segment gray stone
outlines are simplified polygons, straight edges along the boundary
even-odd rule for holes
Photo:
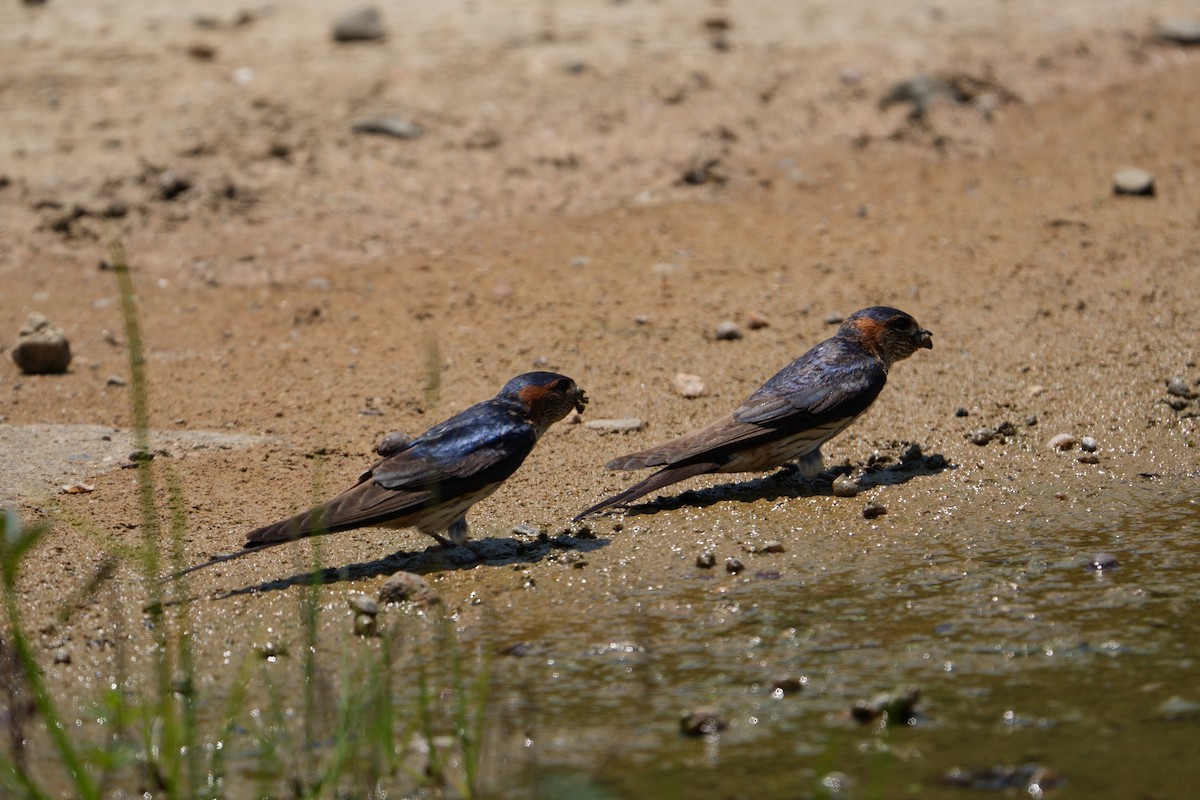
[[[439,599],[425,580],[419,575],[410,572],[400,571],[388,578],[380,588],[379,593],[379,601],[383,603],[390,603],[406,601],[427,605],[437,603]]]
[[[343,42],[366,41],[376,41],[382,39],[387,35],[378,9],[373,6],[365,6],[344,13],[335,20],[333,26],[333,36],[336,41]]]
[[[15,364],[26,374],[57,374],[66,372],[71,360],[69,341],[61,328],[52,323],[41,314],[35,312],[30,314],[20,330],[11,354]]]
[[[1155,196],[1154,176],[1149,172],[1140,168],[1128,167],[1120,170],[1113,177],[1113,189],[1115,194],[1129,196]]]
[[[724,320],[715,327],[714,335],[717,340],[734,340],[741,339],[743,335],[741,330],[737,323],[731,320]]]
[[[620,419],[599,419],[586,421],[584,426],[588,429],[604,433],[623,433],[641,431],[645,423],[639,418],[622,418]]]
[[[1200,45],[1200,20],[1193,20],[1175,19],[1164,21],[1159,25],[1157,34],[1160,39],[1178,44],[1189,45]]]
[[[348,596],[348,603],[351,609],[358,614],[374,617],[379,613],[378,605],[375,600],[367,595],[357,593]]]
[[[416,140],[425,134],[424,128],[407,117],[400,114],[391,114],[383,117],[364,119],[354,123],[351,128],[352,132],[388,136],[404,140]]]

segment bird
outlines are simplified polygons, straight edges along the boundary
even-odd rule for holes
[[[415,528],[446,546],[468,544],[467,510],[491,494],[522,465],[545,430],[574,410],[582,414],[589,397],[571,378],[552,372],[539,371],[521,374],[508,381],[494,398],[478,403],[409,440],[401,434],[388,434],[376,449],[384,456],[363,472],[353,486],[331,499],[297,515],[249,531],[242,550],[217,556],[173,574],[172,578],[302,538],[366,527]]]
[[[824,468],[820,447],[856,420],[879,396],[892,366],[922,348],[932,349],[932,333],[919,325],[911,315],[891,307],[875,306],[862,309],[845,318],[835,335],[813,347],[767,381],[732,412],[706,426],[671,441],[608,461],[608,470],[636,470],[651,467],[661,468],[637,484],[578,513],[573,522],[616,505],[626,504],[650,492],[701,474],[763,471],[793,463],[805,477],[815,477]]]

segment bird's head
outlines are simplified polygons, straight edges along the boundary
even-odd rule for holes
[[[530,372],[518,376],[509,381],[501,391],[500,396],[512,398],[524,406],[530,419],[541,432],[552,424],[562,419],[573,409],[582,413],[588,402],[587,394],[571,378],[552,372]]]
[[[866,347],[880,356],[888,366],[911,355],[917,350],[923,348],[932,349],[932,332],[921,327],[909,314],[891,307],[875,306],[856,311],[842,323],[841,332],[860,339]]]

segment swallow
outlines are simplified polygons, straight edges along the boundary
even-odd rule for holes
[[[626,504],[655,490],[701,474],[763,471],[793,463],[805,477],[815,477],[824,467],[819,448],[861,416],[880,394],[892,365],[922,348],[932,349],[932,334],[906,313],[891,307],[878,306],[861,309],[845,319],[834,336],[815,346],[780,371],[728,415],[672,441],[612,460],[605,466],[612,471],[661,467],[642,481],[578,514],[573,521],[618,504]]]
[[[415,528],[446,546],[468,543],[467,510],[491,494],[519,468],[546,430],[573,410],[583,412],[589,397],[571,378],[551,372],[529,372],[511,379],[494,398],[477,404],[410,440],[392,433],[376,449],[384,456],[360,475],[355,485],[328,501],[295,516],[249,531],[241,551],[215,556],[208,561],[175,573],[174,577],[306,537],[366,527]]]

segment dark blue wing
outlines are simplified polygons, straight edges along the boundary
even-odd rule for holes
[[[532,450],[537,440],[536,430],[509,407],[491,401],[476,405],[428,430],[399,452],[378,462],[364,476],[384,488],[418,491],[466,480],[483,484],[501,481],[513,474]]]
[[[886,382],[887,372],[882,362],[857,346],[834,338],[820,344],[776,374],[732,413],[733,420],[774,428],[804,428],[863,413],[878,396]]]

